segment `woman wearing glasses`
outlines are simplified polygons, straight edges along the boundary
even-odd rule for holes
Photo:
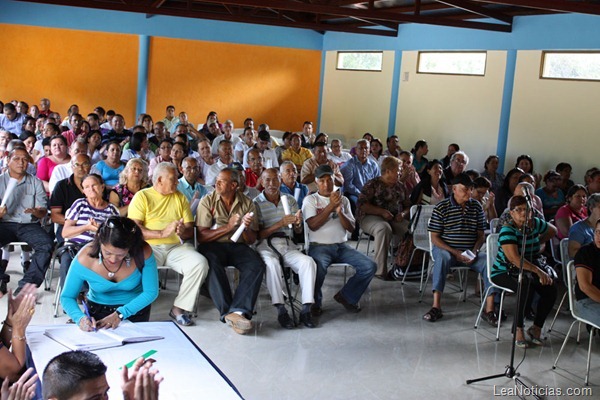
[[[114,187],[110,193],[109,201],[119,209],[120,215],[127,216],[128,208],[130,202],[134,195],[140,190],[149,186],[148,168],[148,164],[139,158],[132,158],[127,163],[119,178],[119,183]]]
[[[529,347],[523,330],[524,324],[524,312],[533,292],[537,292],[540,296],[535,313],[534,323],[527,331],[531,344],[541,345],[541,329],[555,302],[557,293],[553,276],[549,274],[550,270],[545,268],[539,256],[542,244],[550,240],[556,233],[556,228],[542,219],[532,216],[530,210],[527,216],[527,201],[524,196],[514,196],[509,200],[510,220],[502,226],[498,240],[499,247],[497,256],[493,266],[490,279],[496,284],[516,292],[518,284],[518,277],[524,233],[526,233],[525,254],[523,265],[524,271],[521,297],[518,307],[516,345],[522,348]]]
[[[82,330],[89,331],[96,329],[114,329],[125,319],[134,322],[144,322],[149,320],[151,304],[158,296],[158,276],[156,262],[150,247],[144,240],[140,229],[132,220],[122,217],[109,217],[99,228],[93,241],[82,248],[73,261],[70,268],[61,297],[61,303],[65,311]],[[81,287],[86,282],[89,288],[84,308],[88,308],[89,316],[77,306],[77,299]]]

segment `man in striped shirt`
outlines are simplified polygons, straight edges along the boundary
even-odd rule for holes
[[[484,242],[485,217],[481,205],[470,197],[474,185],[472,180],[465,174],[461,172],[452,181],[452,195],[436,205],[429,223],[428,229],[431,234],[432,248],[432,254],[434,261],[433,272],[433,307],[422,317],[426,320],[433,322],[442,317],[441,298],[444,289],[446,277],[452,267],[459,265],[465,265],[482,274],[486,290],[489,285],[489,279],[487,275],[485,255],[480,255],[479,250]],[[493,326],[497,326],[497,318],[494,311],[494,296],[492,292],[486,300],[486,311],[483,315],[484,319]]]

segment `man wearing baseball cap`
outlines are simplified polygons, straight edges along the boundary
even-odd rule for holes
[[[355,221],[350,209],[350,204],[348,199],[342,196],[339,190],[334,191],[333,170],[329,165],[321,165],[315,170],[315,175],[318,191],[304,199],[302,210],[306,222],[308,235],[308,253],[315,261],[317,265],[317,274],[315,284],[315,302],[312,308],[313,316],[319,316],[322,312],[322,293],[321,288],[330,265],[336,263],[347,263],[355,269],[355,273],[334,297],[336,301],[344,306],[348,311],[356,313],[361,310],[359,300],[373,278],[377,267],[376,263],[368,257],[347,245],[347,234],[353,232]]]
[[[486,224],[484,213],[479,202],[471,198],[471,192],[474,186],[473,182],[467,174],[461,173],[455,176],[451,182],[452,186],[452,192],[451,196],[443,200],[435,206],[428,227],[429,232],[431,233],[433,265],[433,306],[422,318],[433,323],[442,317],[441,298],[444,289],[446,277],[452,267],[461,266],[466,266],[482,275],[486,291],[490,284],[487,274],[485,253],[480,255],[479,251],[485,240],[484,231]],[[486,299],[486,310],[481,317],[493,326],[497,326],[497,317],[494,311],[494,291]]]

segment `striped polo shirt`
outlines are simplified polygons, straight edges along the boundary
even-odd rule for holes
[[[501,228],[498,239],[498,253],[492,269],[491,277],[507,272],[511,263],[507,259],[502,247],[504,245],[516,245],[519,253],[521,252],[523,239],[523,232],[511,223],[507,223]],[[525,246],[525,257],[529,262],[533,262],[534,258],[540,251],[540,243],[539,238],[545,234],[548,229],[548,223],[541,218],[533,217],[532,227],[527,230],[527,240]]]
[[[107,205],[104,209],[97,209],[91,206],[85,197],[75,201],[72,205],[66,212],[64,219],[76,221],[76,226],[80,226],[87,225],[91,218],[99,225],[111,216],[119,216],[119,211],[113,204],[109,203]],[[86,231],[72,238],[67,239],[67,241],[80,244],[86,243],[91,241],[94,239],[95,233],[90,231]]]
[[[464,204],[464,208],[455,201],[453,194],[450,197],[443,200],[435,206],[428,226],[428,230],[433,233],[438,233],[443,241],[451,247],[460,250],[473,249],[478,237],[478,231],[483,231],[485,228],[485,218],[482,207],[477,201],[470,199]]]
[[[285,216],[283,205],[281,200],[279,201],[277,206],[268,200],[263,192],[253,200],[256,206],[258,223],[261,230],[272,226],[280,221]],[[287,198],[291,213],[294,214],[298,211],[298,206],[293,196],[281,193],[281,196],[285,196]],[[279,228],[278,232],[283,232],[287,235],[291,237],[292,231],[287,225],[283,228]]]

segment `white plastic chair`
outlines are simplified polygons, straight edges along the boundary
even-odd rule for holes
[[[499,249],[498,246],[498,241],[499,233],[491,233],[486,239],[487,274],[489,278],[491,276],[492,268],[496,258]],[[499,315],[502,315],[503,304],[505,292],[513,293],[513,290],[495,284],[490,278],[490,285],[486,291],[483,299],[486,299],[492,289],[497,288],[501,290],[500,304],[499,309]],[[481,316],[485,306],[485,302],[483,300],[477,317],[475,323],[474,328],[477,329]],[[497,326],[496,339],[498,342],[501,322],[501,318],[499,318]]]
[[[575,320],[570,326],[557,357],[552,368],[556,369],[558,361],[562,353],[569,338],[570,333],[575,323],[582,323],[590,325],[592,328],[589,335],[588,351],[586,373],[584,382],[586,386],[588,386],[589,380],[589,375],[591,356],[591,351],[594,332],[600,328],[599,326],[585,319],[578,315],[574,307],[576,299],[575,298],[575,292],[576,276],[574,262],[570,261],[567,267],[567,283],[568,281],[567,291],[569,299],[569,303],[572,316]],[[579,332],[577,338],[577,343],[579,343]]]
[[[419,292],[422,292],[423,288],[423,279],[425,275],[426,268],[425,268],[427,260],[431,261],[430,253],[431,249],[430,236],[428,230],[428,226],[429,220],[435,207],[434,205],[421,205],[421,211],[415,228],[413,234],[413,243],[415,247],[412,253],[403,278],[402,283],[403,285],[412,263],[416,250],[424,252],[422,264]],[[410,218],[412,219],[417,212],[419,205],[413,205],[410,210]]]
[[[497,230],[500,223],[500,219],[498,218],[494,218],[489,222],[490,228],[490,233],[499,233]]]
[[[568,252],[568,238],[563,238],[560,242],[559,246],[561,259],[562,268],[563,282],[567,283],[567,266],[570,260]],[[555,322],[568,294],[568,291],[566,291],[563,296],[557,308],[556,312],[548,330],[548,332],[551,332]]]
[[[305,239],[304,249],[307,256],[309,254],[309,250],[310,244],[308,231],[309,229],[308,225],[306,221],[304,221],[304,241]],[[347,271],[348,267],[353,267],[349,264],[345,263],[333,263],[328,267],[343,267],[344,269],[344,285],[346,284],[347,280]]]
[[[459,292],[462,292],[462,301],[465,302],[467,296],[466,296],[468,276],[468,272],[470,271],[470,267],[466,265],[458,263],[460,264],[456,264],[450,268],[450,272],[457,272],[459,279]],[[427,271],[427,276],[422,290],[420,290],[421,294],[420,293],[419,303],[422,302],[425,286],[426,288],[430,276],[433,269],[434,261],[432,250],[433,244],[431,238],[431,232],[428,232],[430,246],[429,251],[429,267]]]

